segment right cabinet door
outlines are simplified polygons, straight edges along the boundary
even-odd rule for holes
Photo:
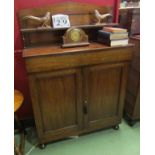
[[[119,123],[120,123],[122,115],[124,102],[125,90],[127,77],[128,63],[118,63],[118,64],[96,65],[88,67],[83,68],[84,82],[84,114],[85,126],[89,129],[94,129],[111,126],[115,125]]]

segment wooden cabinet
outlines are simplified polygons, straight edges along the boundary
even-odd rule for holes
[[[28,75],[34,114],[37,131],[40,145],[42,144],[63,138],[93,131],[104,128],[113,127],[118,130],[118,124],[121,123],[125,94],[128,68],[131,58],[132,60],[133,45],[131,44],[126,46],[110,47],[97,43],[97,34],[98,30],[103,29],[103,26],[118,25],[115,23],[110,23],[98,25],[94,24],[97,22],[94,16],[94,10],[97,9],[101,14],[110,13],[112,14],[112,7],[89,5],[91,4],[82,4],[71,2],[58,4],[52,6],[22,10],[19,13],[19,19],[25,48],[23,52],[23,56],[25,60],[26,67]],[[51,15],[60,13],[69,15],[71,26],[76,26],[83,29],[89,38],[89,46],[66,48],[61,48],[62,42],[62,37],[67,29],[68,28],[53,28],[51,23],[51,28],[46,28],[40,27],[27,20],[23,20],[24,16],[33,15],[39,17],[43,16],[46,12],[50,12]]]
[[[90,45],[85,47],[69,48],[62,49],[60,46],[56,46],[37,48],[25,49],[23,53],[29,78],[32,102],[37,130],[40,144],[63,138],[69,136],[77,135],[103,128],[117,126],[121,121],[123,109],[126,85],[128,68],[129,63],[132,57],[132,45],[121,47],[110,47],[97,43],[91,43]]]
[[[129,78],[128,78],[126,94],[125,101],[125,117],[128,122],[130,126],[134,125],[137,120],[140,120],[140,36],[134,36],[130,38],[130,42],[135,44],[133,55],[130,67],[129,74]]]

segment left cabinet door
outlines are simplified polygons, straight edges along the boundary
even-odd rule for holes
[[[81,77],[81,70],[79,69],[66,69],[68,70],[64,70],[54,71],[50,72],[36,73],[29,75],[30,88],[33,107],[35,119],[39,140],[40,143],[44,143],[53,140],[61,138],[68,136],[74,135],[81,129],[83,124],[82,119],[82,105],[81,92],[82,88]]]

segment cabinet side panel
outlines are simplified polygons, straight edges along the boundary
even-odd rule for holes
[[[140,119],[140,89],[137,94],[137,96],[135,104],[135,108],[133,114],[133,118],[136,119]]]

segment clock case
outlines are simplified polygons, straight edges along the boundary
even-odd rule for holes
[[[85,46],[90,44],[88,41],[88,35],[86,35],[86,33],[80,28],[74,27],[72,27],[68,29],[67,30],[64,35],[63,38],[63,42],[62,47],[65,47],[63,48],[68,47],[72,47],[81,46]],[[80,38],[76,41],[72,40],[71,35],[71,34],[74,30],[78,30],[78,31],[80,34]]]

